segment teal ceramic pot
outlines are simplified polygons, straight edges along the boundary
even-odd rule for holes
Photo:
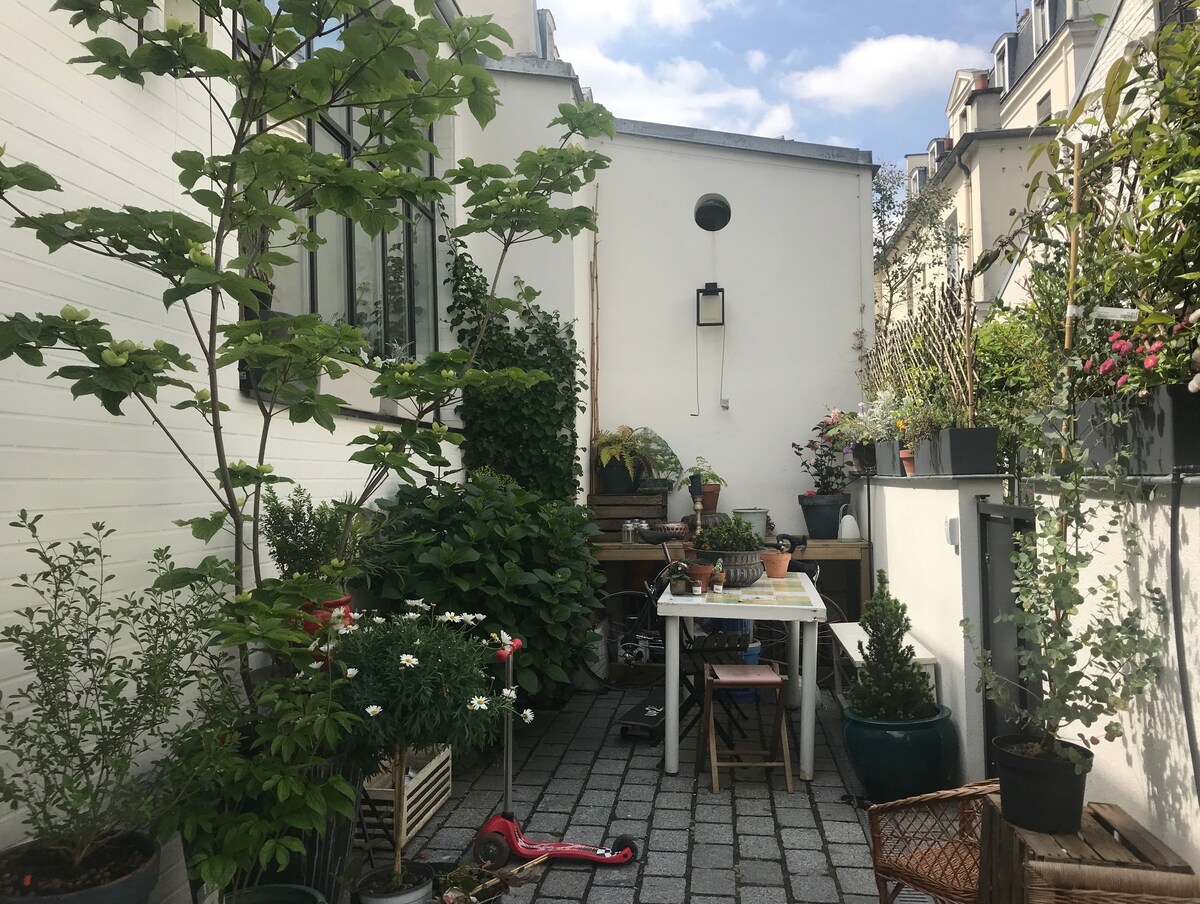
[[[879,721],[863,718],[848,707],[844,710],[844,738],[850,760],[869,800],[879,803],[954,787],[958,763],[958,744],[949,707],[939,706],[937,714],[929,718],[910,721]]]
[[[305,886],[284,884],[263,885],[226,895],[226,904],[326,904],[326,899],[319,891]]]

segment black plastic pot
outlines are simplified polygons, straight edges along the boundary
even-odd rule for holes
[[[1081,746],[1059,741],[1060,746],[1073,748],[1083,759],[1085,764],[1082,772],[1077,772],[1075,762],[1064,757],[1029,756],[1011,749],[1018,746],[1036,744],[1038,740],[1020,735],[995,737],[992,743],[1000,786],[1002,815],[1013,825],[1041,833],[1070,835],[1079,832],[1084,803],[1086,779],[1092,765],[1092,752]]]
[[[980,426],[979,428],[950,428],[939,431],[933,438],[930,451],[933,473],[945,475],[963,475],[996,474],[997,468],[998,429]]]
[[[949,708],[940,705],[937,714],[927,718],[908,721],[885,721],[866,719],[849,708],[844,711],[844,737],[849,758],[869,800],[879,803],[953,787],[957,768],[958,743]]]
[[[876,462],[876,472],[878,476],[887,476],[894,477],[905,476],[899,455],[900,446],[898,441],[893,440],[875,444]]]
[[[850,503],[850,495],[845,493],[826,495],[799,495],[798,500],[803,512],[808,530],[808,536],[812,539],[837,539],[841,514],[841,507]]]
[[[130,833],[129,837],[144,850],[146,860],[139,867],[123,877],[100,886],[62,894],[40,894],[35,897],[0,894],[0,904],[86,904],[146,904],[158,880],[160,864],[160,849],[158,844],[148,837],[137,833]],[[13,856],[24,850],[35,851],[33,844],[26,844],[12,851]]]
[[[857,464],[860,470],[870,473],[875,473],[877,468],[877,456],[875,443],[856,443],[852,445],[852,458]]]
[[[326,904],[326,898],[317,890],[302,885],[273,884],[263,885],[226,895],[225,904]]]
[[[624,461],[618,457],[613,457],[606,465],[601,468],[599,473],[600,485],[600,492],[606,494],[631,494],[635,492],[636,482],[636,477],[640,475],[640,468],[635,466],[635,476],[631,477]]]
[[[1087,433],[1094,418],[1108,408],[1108,400],[1089,400],[1078,403],[1077,410],[1080,431],[1088,440],[1090,464],[1101,468],[1111,461],[1118,450],[1127,449],[1129,453],[1128,472],[1135,475],[1169,475],[1176,466],[1200,465],[1200,395],[1189,392],[1185,384],[1152,387],[1145,398],[1127,410],[1119,410],[1118,424],[1106,423]]]
[[[667,494],[671,492],[672,484],[670,480],[666,478],[659,478],[641,477],[637,482],[636,489],[639,494]]]

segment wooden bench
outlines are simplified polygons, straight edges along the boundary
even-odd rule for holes
[[[847,656],[855,672],[863,665],[864,660],[859,648],[860,641],[865,648],[868,641],[867,634],[858,622],[829,623],[835,641],[834,658],[834,694],[843,709],[848,705],[843,690],[844,682],[838,648]],[[909,633],[905,635],[904,643],[913,647],[916,662],[927,674],[936,699],[938,699],[938,689],[936,672],[937,660],[935,656]]]

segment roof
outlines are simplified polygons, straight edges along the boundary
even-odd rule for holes
[[[678,126],[627,119],[614,119],[618,134],[694,144],[743,151],[749,151],[810,160],[826,163],[874,168],[872,152],[858,149],[796,141],[780,138],[769,138],[721,131]]]

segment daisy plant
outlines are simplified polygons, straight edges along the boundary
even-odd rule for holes
[[[406,600],[405,611],[390,615],[369,615],[356,619],[356,630],[338,638],[333,664],[348,680],[340,682],[341,703],[346,710],[361,715],[343,749],[354,764],[369,774],[382,768],[391,772],[395,801],[394,814],[399,814],[407,758],[413,753],[447,744],[465,748],[478,747],[494,739],[502,714],[515,706],[517,690],[496,684],[491,674],[495,650],[505,642],[499,635],[484,637],[475,629],[485,616],[469,612],[435,612],[421,600]],[[404,842],[402,821],[394,819],[395,858],[390,880],[375,891],[393,891],[406,887],[402,855]],[[531,711],[521,717],[531,721]]]

